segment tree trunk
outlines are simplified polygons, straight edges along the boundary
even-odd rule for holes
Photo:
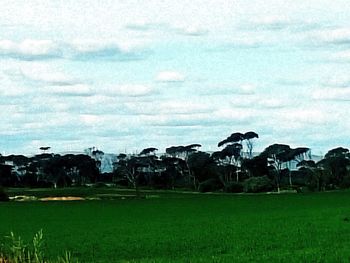
[[[194,188],[197,192],[199,189],[199,184],[197,182],[195,177],[193,175],[193,180]]]
[[[139,188],[137,183],[135,183],[135,185],[136,197],[140,197],[140,193]]]
[[[289,182],[291,188],[292,186],[292,179],[291,172],[289,169]]]

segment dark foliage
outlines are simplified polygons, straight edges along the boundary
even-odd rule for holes
[[[336,148],[329,150],[325,156],[326,159],[334,157],[349,157],[349,149],[341,147],[337,147],[339,148]]]
[[[146,148],[141,151],[140,154],[141,155],[148,155],[152,153],[153,153],[159,149],[152,147],[149,148]]]
[[[244,140],[244,134],[243,134],[239,132],[234,132],[236,133],[233,133],[228,137],[224,140],[218,143],[218,147],[220,147],[226,144],[231,143],[233,143],[242,142],[240,141]]]
[[[257,156],[251,159],[244,159],[242,163],[242,168],[248,172],[249,177],[258,177],[266,175],[268,175],[269,172],[267,158],[263,156]]]
[[[217,191],[222,189],[223,187],[222,183],[217,179],[213,178],[211,178],[207,180],[200,183],[198,188],[199,192],[212,192]]]
[[[199,184],[207,180],[212,179],[218,180],[220,175],[219,170],[216,164],[209,154],[204,152],[198,152],[191,154],[188,159],[188,166],[190,170],[191,174],[194,178],[195,182],[199,183]]]
[[[273,184],[271,180],[266,176],[262,176],[264,177],[253,177],[246,179],[243,183],[243,188],[244,192],[251,193],[253,193],[264,192],[273,190]]]
[[[229,182],[225,184],[224,191],[228,193],[239,193],[243,192],[243,187],[242,183],[238,182]]]
[[[4,187],[3,189],[0,185],[0,202],[9,201],[9,198],[4,189]]]
[[[339,188],[347,189],[345,188],[350,188],[350,175],[348,175],[344,177],[339,186],[341,187]]]
[[[0,164],[0,185],[7,187],[14,186],[18,186],[18,179],[12,172],[12,166],[3,164]]]
[[[198,151],[200,144],[193,144],[167,147],[165,155],[157,156],[155,147],[144,148],[139,154],[130,155],[122,153],[118,155],[113,165],[113,173],[104,174],[102,168],[104,153],[94,147],[84,154],[72,155],[74,154],[61,155],[50,153],[45,153],[50,147],[41,147],[44,152],[33,157],[28,157],[21,155],[0,156],[0,185],[7,187],[56,187],[79,186],[101,182],[106,183],[113,183],[119,186],[135,188],[138,193],[139,187],[162,189],[173,189],[178,187],[202,191],[251,192],[269,191],[273,189],[287,188],[292,189],[306,187],[313,191],[321,191],[329,189],[350,188],[350,153],[348,148],[339,147],[329,150],[323,159],[316,163],[311,158],[310,149],[306,147],[293,148],[285,144],[273,144],[267,147],[260,155],[256,156],[253,151],[254,140],[260,137],[257,133],[250,131],[245,133],[235,132],[217,144],[221,149],[210,154],[206,152]]]

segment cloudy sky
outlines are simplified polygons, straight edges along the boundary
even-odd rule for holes
[[[216,144],[233,132],[255,131],[261,136],[256,142],[256,150],[260,150],[273,143],[285,143],[294,146],[310,146],[315,154],[321,154],[336,146],[350,147],[350,73],[350,0],[214,0],[173,1],[169,0],[127,0],[111,1],[83,0],[48,1],[1,0],[0,8],[0,153],[37,153],[40,146],[51,146],[54,152],[77,151],[94,146],[106,152],[131,152],[155,145],[162,153],[167,146],[195,143],[203,144],[203,150],[217,150]]]

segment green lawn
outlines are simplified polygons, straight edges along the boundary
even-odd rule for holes
[[[0,236],[6,236],[11,230],[28,241],[38,230],[43,229],[48,255],[53,258],[68,249],[81,262],[209,262],[350,262],[350,191],[339,192],[312,194],[266,195],[221,195],[199,194],[167,194],[163,192],[159,193],[160,198],[92,201],[53,202],[18,202],[0,203]]]

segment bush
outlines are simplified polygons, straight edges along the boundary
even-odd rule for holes
[[[0,188],[0,201],[9,201],[9,198],[5,191],[1,186]]]
[[[243,188],[244,192],[251,193],[265,192],[270,191],[273,189],[273,185],[271,180],[266,176],[262,176],[264,177],[252,177],[248,179],[246,179],[243,183]]]
[[[314,187],[312,190],[309,186],[302,186],[297,188],[297,193],[309,193],[315,191],[316,191]]]
[[[107,183],[102,182],[98,182],[94,184],[93,183],[93,187],[98,188],[104,188],[109,187],[105,184]]]
[[[199,192],[211,192],[221,190],[223,187],[222,183],[217,179],[212,178],[207,180],[199,184],[199,189],[198,187]]]
[[[350,176],[345,176],[341,182],[340,185],[340,187],[344,189],[346,188],[350,188]]]
[[[21,263],[19,262],[44,263],[68,263],[79,262],[74,260],[73,260],[70,252],[66,251],[64,255],[56,260],[49,260],[45,257],[43,248],[44,244],[43,233],[41,229],[34,237],[31,243],[25,243],[19,236],[15,236],[13,232],[7,237],[9,241],[5,245],[2,249],[0,246],[0,262],[16,262]]]
[[[241,183],[237,182],[229,182],[225,185],[224,190],[225,192],[230,193],[239,193],[243,192],[243,185]]]

